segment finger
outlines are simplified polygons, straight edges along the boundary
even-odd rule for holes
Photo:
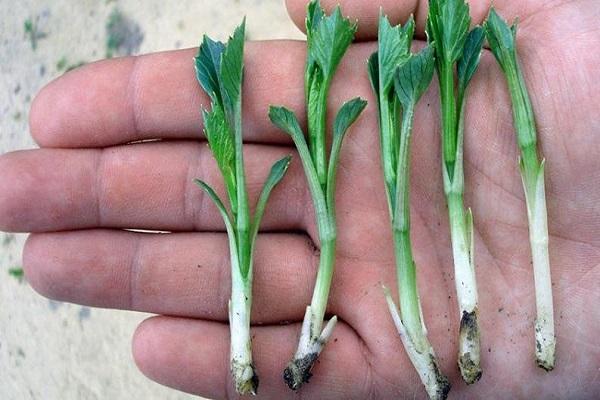
[[[357,40],[377,40],[378,20],[381,8],[393,24],[405,23],[412,14],[416,22],[416,36],[424,39],[425,24],[428,8],[428,0],[406,0],[402,1],[394,0],[321,0],[321,5],[327,12],[331,12],[335,6],[340,5],[343,15],[348,17],[352,20],[357,20],[359,26],[356,36]],[[542,5],[540,1],[525,1],[495,0],[493,3],[496,10],[509,20],[518,17],[522,19],[533,14]],[[305,32],[306,7],[310,0],[285,0],[290,17],[299,29]],[[473,24],[481,24],[487,15],[491,4],[491,0],[468,0]]]
[[[152,234],[105,230],[92,230],[58,233],[34,234],[29,237],[24,248],[24,268],[29,282],[33,288],[45,297],[90,306],[123,309],[223,321],[227,321],[227,304],[230,297],[231,279],[228,242],[226,234],[203,233]],[[301,319],[310,298],[317,262],[311,243],[306,236],[289,234],[262,234],[258,236],[254,265],[254,274],[252,319],[257,323],[272,323],[277,321]]]
[[[140,370],[151,379],[178,390],[215,399],[237,398],[231,382],[229,368],[229,329],[227,325],[213,322],[162,317],[155,317],[145,321],[138,327],[133,340],[133,355]],[[311,399],[362,399],[367,397],[369,386],[368,367],[362,352],[360,339],[345,323],[339,322],[336,327],[332,338],[321,355],[309,383],[302,388],[302,396]],[[280,399],[297,398],[298,394],[289,390],[282,379],[282,372],[293,353],[300,324],[283,326],[269,326],[253,328],[253,357],[259,377],[258,399]]]
[[[104,227],[130,228],[175,231],[208,230],[223,230],[223,222],[215,206],[193,182],[193,178],[201,178],[214,186],[219,193],[223,193],[221,176],[208,147],[204,144],[189,142],[157,142],[122,146],[106,149],[71,150],[67,149],[46,149],[14,152],[0,157],[0,229],[7,231],[39,232]],[[301,229],[306,207],[304,177],[299,162],[294,162],[279,186],[274,189],[261,226],[265,229]],[[247,183],[251,206],[255,204],[272,162],[292,152],[288,149],[248,144],[245,154]]]
[[[30,120],[31,134],[40,146],[69,148],[110,146],[135,141],[155,139],[199,139],[202,135],[201,106],[209,107],[209,100],[201,91],[195,77],[191,60],[196,50],[181,50],[128,58],[107,60],[91,64],[70,72],[52,82],[39,93],[32,106]],[[286,41],[248,42],[245,69],[243,110],[245,140],[252,142],[289,144],[291,140],[268,120],[268,107],[272,104],[281,104],[298,111],[299,120],[304,121],[304,76],[305,43]],[[342,84],[333,85],[328,101],[330,109],[337,110],[343,102],[352,97],[370,95],[370,87],[365,74],[364,49],[351,49],[348,57],[359,61],[342,65],[335,79]],[[364,84],[357,89],[347,84],[364,80]]]
[[[30,122],[32,136],[41,147],[90,147],[105,146],[146,139],[194,139],[202,137],[201,107],[209,108],[210,102],[196,81],[192,57],[197,53],[196,48],[102,61],[79,68],[57,79],[44,88],[34,100],[31,111]],[[269,104],[279,104],[295,98],[300,106],[304,97],[303,93],[304,45],[300,42],[250,42],[246,45],[243,109],[245,139],[254,142],[285,143],[292,142],[271,124],[267,117]]]

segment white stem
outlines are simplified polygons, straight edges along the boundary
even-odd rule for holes
[[[311,305],[307,306],[299,340],[299,344],[293,359],[301,359],[308,355],[314,355],[318,356],[328,341],[337,322],[337,316],[333,316],[326,324],[322,331],[320,332],[315,329],[316,327],[313,321],[314,317],[311,310]]]
[[[446,399],[449,391],[451,387],[447,378],[440,371],[434,351],[426,336],[425,330],[422,334],[420,342],[425,344],[425,351],[419,351],[417,347],[408,334],[403,324],[398,310],[393,300],[389,291],[384,286],[384,291],[389,310],[402,342],[405,349],[426,390],[430,399],[435,400]]]
[[[232,270],[232,296],[229,303],[229,313],[231,344],[230,353],[231,371],[237,392],[241,394],[250,394],[255,395],[258,384],[258,378],[255,371],[252,360],[250,325],[251,304],[252,300],[251,287],[252,278],[250,275],[245,282],[239,273],[239,269],[236,264]]]
[[[308,381],[312,375],[311,370],[315,362],[318,358],[321,352],[330,338],[335,326],[337,322],[337,316],[333,316],[325,325],[322,331],[317,330],[322,326],[322,321],[318,324],[314,323],[315,316],[309,304],[306,309],[305,315],[302,326],[298,346],[293,358],[284,371],[284,379],[290,388],[294,390],[299,389],[302,384]]]
[[[449,200],[451,238],[454,264],[455,280],[459,310],[460,324],[458,361],[461,374],[467,384],[476,383],[480,378],[482,373],[480,365],[480,337],[478,321],[478,296],[474,263],[473,222],[471,209],[464,213],[461,199],[450,195]]]
[[[555,360],[555,348],[556,342],[554,330],[554,319],[551,274],[548,247],[548,238],[547,215],[544,179],[544,161],[542,161],[535,184],[534,191],[527,196],[528,190],[527,185],[525,189],[529,224],[529,232],[533,266],[535,286],[537,316],[535,323],[535,332],[536,360],[538,365],[548,371],[553,369]]]
[[[474,267],[471,263],[472,255],[470,251],[471,247],[464,228],[464,224],[451,223],[451,235],[452,247],[455,271],[455,282],[460,314],[464,311],[471,312],[477,307],[478,299]]]

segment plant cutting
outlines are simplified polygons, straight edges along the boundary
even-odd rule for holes
[[[252,359],[250,323],[252,297],[253,255],[258,229],[271,191],[284,176],[290,161],[289,156],[278,161],[273,165],[260,194],[253,217],[250,215],[245,178],[242,145],[242,98],[243,56],[245,29],[245,20],[225,44],[205,36],[195,59],[196,76],[201,86],[210,98],[211,104],[211,111],[203,110],[204,130],[208,143],[224,180],[224,184],[229,203],[229,210],[210,185],[196,178],[195,183],[212,199],[221,215],[228,235],[231,267],[231,297],[229,301],[229,318],[231,339],[230,352],[230,367],[236,390],[241,394],[256,394],[259,381]]]
[[[545,159],[540,160],[538,156],[535,118],[529,95],[517,56],[516,39],[517,27],[515,23],[511,27],[491,8],[485,27],[486,36],[491,50],[498,62],[506,78],[511,99],[514,125],[518,144],[521,153],[519,164],[525,195],[529,227],[529,233],[534,275],[537,315],[535,323],[535,352],[537,365],[548,371],[554,369],[556,340],[554,330],[554,318],[551,277],[548,247],[548,234],[546,201],[544,177]]]
[[[292,137],[303,165],[314,207],[320,244],[320,256],[316,282],[311,302],[306,309],[296,352],[284,371],[284,380],[291,389],[296,390],[311,377],[311,370],[331,335],[337,320],[336,316],[331,317],[323,328],[326,309],[334,268],[337,232],[336,227],[335,200],[336,173],[343,139],[348,129],[358,117],[367,104],[363,99],[356,98],[345,103],[338,112],[334,121],[332,143],[329,152],[327,144],[327,102],[330,86],[336,70],[344,54],[353,40],[357,25],[342,16],[339,6],[330,15],[326,15],[318,0],[312,0],[308,6],[306,25],[308,50],[305,74],[305,91],[308,127],[307,141],[294,113],[285,107],[271,107],[268,115],[274,124]]]
[[[369,75],[378,103],[382,164],[395,250],[397,281],[400,303],[400,311],[396,306],[389,290],[384,289],[388,306],[404,347],[428,394],[430,399],[445,399],[450,389],[449,381],[440,370],[436,355],[427,337],[427,332],[422,313],[416,278],[416,267],[412,254],[412,247],[410,237],[410,206],[409,202],[410,146],[415,106],[430,84],[433,76],[434,64],[434,48],[430,45],[414,55],[410,51],[414,29],[414,21],[412,17],[405,25],[392,27],[387,17],[381,14],[379,20],[378,51],[372,54],[368,62]]]
[[[473,219],[471,209],[464,209],[464,175],[463,164],[464,116],[467,88],[479,64],[484,35],[483,29],[478,26],[469,31],[470,23],[469,7],[464,0],[430,0],[428,17],[426,29],[429,41],[436,51],[436,68],[439,85],[441,106],[442,150],[442,169],[445,195],[447,200],[457,296],[460,320],[458,364],[465,383],[472,384],[479,380],[482,373],[480,362],[480,332],[478,318],[478,299],[475,270],[473,232]]]

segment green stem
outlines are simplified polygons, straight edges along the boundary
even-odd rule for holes
[[[454,165],[456,154],[456,137],[457,117],[456,102],[454,90],[454,72],[451,64],[441,64],[439,77],[441,97],[442,117],[442,142],[444,162],[451,178],[454,170]]]
[[[395,196],[396,200],[396,208],[392,217],[398,286],[400,301],[401,318],[411,339],[418,349],[423,349],[423,332],[420,308],[416,282],[416,269],[412,254],[410,235],[410,201],[409,196],[410,158],[410,146],[414,105],[409,104],[404,107],[401,130],[399,140],[399,146],[397,166],[397,179]]]
[[[248,197],[246,189],[244,169],[243,148],[241,98],[236,106],[235,114],[235,123],[234,127],[235,131],[235,167],[237,190],[236,196],[237,198],[237,210],[235,222],[236,228],[239,261],[242,275],[244,276],[248,275],[251,264],[250,218],[249,213]]]
[[[505,71],[512,103],[513,118],[518,144],[521,151],[521,159],[522,165],[525,175],[526,189],[535,185],[540,164],[537,151],[537,139],[535,121],[532,106],[517,59],[511,59]]]
[[[518,145],[522,150],[526,148],[535,147],[537,142],[535,121],[532,106],[520,67],[517,60],[515,59],[510,61],[505,70],[510,94],[513,106],[513,114],[514,124],[516,129]]]
[[[380,129],[380,140],[382,152],[382,160],[385,183],[388,189],[388,203],[390,208],[390,212],[392,212],[394,208],[393,194],[395,191],[396,172],[394,167],[396,164],[392,145],[393,139],[396,135],[396,127],[392,116],[396,111],[393,106],[394,102],[387,99],[383,93],[380,101],[381,106]]]
[[[326,137],[327,107],[327,98],[329,90],[329,83],[326,81],[322,82],[315,78],[309,94],[317,94],[315,99],[313,95],[309,97],[307,114],[308,116],[308,133],[310,144],[311,155],[321,187],[325,189],[327,176]]]
[[[336,239],[335,234],[326,238],[322,237],[319,262],[319,266],[317,274],[316,282],[311,302],[312,316],[311,333],[315,340],[320,335],[325,315],[334,268],[335,261]]]
[[[400,308],[402,321],[412,341],[418,349],[423,349],[424,345],[422,344],[423,332],[420,307],[416,281],[416,270],[414,261],[413,261],[409,231],[394,230],[394,240]]]

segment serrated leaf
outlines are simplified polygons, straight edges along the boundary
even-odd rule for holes
[[[396,72],[394,79],[395,90],[399,100],[405,108],[416,104],[420,98],[429,86],[433,76],[434,66],[434,48],[430,45],[410,57],[407,62],[400,66]]]
[[[322,72],[316,63],[313,52],[307,51],[307,57],[305,79],[305,91],[307,99],[311,99],[311,91],[322,82]],[[325,14],[318,0],[312,0],[307,7],[306,29],[307,39],[307,43],[311,43],[316,30]]]
[[[222,108],[213,102],[211,111],[202,110],[205,127],[204,131],[208,141],[209,146],[220,170],[223,176],[230,201],[232,210],[236,210],[237,204],[236,197],[235,162],[234,161],[235,153],[233,136],[226,121]]]
[[[324,11],[321,6],[319,0],[315,0],[310,2],[307,8],[306,27],[307,37],[311,37],[315,29],[319,24],[324,15]]]
[[[485,34],[490,48],[495,57],[504,71],[511,67],[516,57],[515,36],[516,38],[516,24],[511,27],[509,27],[506,21],[500,17],[493,7],[492,7],[485,23]]]
[[[393,86],[394,74],[397,68],[408,60],[410,56],[410,47],[414,31],[414,20],[411,16],[407,23],[403,26],[399,25],[392,27],[386,15],[381,14],[379,19],[378,44],[379,87],[385,94]]]
[[[279,183],[284,176],[289,166],[291,160],[291,156],[287,156],[274,163],[265,182],[257,203],[252,226],[250,239],[253,247],[257,235],[262,217],[271,192],[275,186]]]
[[[482,27],[476,26],[468,35],[465,44],[462,56],[457,65],[457,71],[459,86],[459,104],[462,102],[461,99],[479,64],[484,38],[484,31]]]
[[[214,103],[222,104],[219,74],[222,54],[225,49],[225,45],[221,42],[213,40],[204,34],[202,43],[199,48],[198,55],[194,58],[195,62],[196,76],[201,86]]]
[[[457,61],[461,57],[465,41],[467,37],[471,19],[469,13],[469,5],[463,0],[429,0],[429,11],[426,30],[430,40],[435,43],[436,52],[436,56],[439,62],[447,64],[451,64]]]
[[[237,27],[233,34],[229,39],[222,54],[222,58],[220,72],[220,80],[223,100],[227,110],[232,113],[236,106],[240,100],[243,75],[243,60],[245,33],[245,18],[241,25]]]
[[[351,23],[349,19],[343,17],[339,6],[337,6],[331,15],[321,17],[317,25],[312,27],[308,43],[308,49],[309,59],[317,63],[323,74],[323,80],[330,81],[338,65],[347,49],[353,40],[357,27],[357,23]]]

